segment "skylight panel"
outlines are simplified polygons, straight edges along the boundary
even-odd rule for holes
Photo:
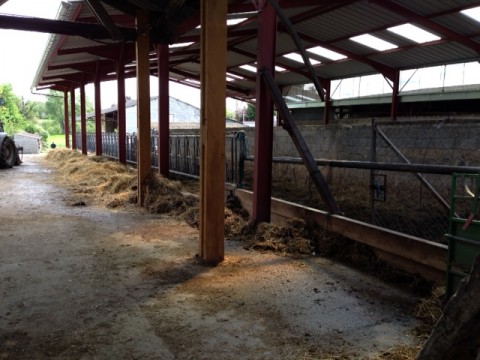
[[[363,45],[374,49],[379,51],[383,51],[393,49],[399,47],[396,45],[391,43],[374,36],[369,34],[364,34],[362,35],[361,35],[350,38],[350,40],[354,41]]]
[[[228,72],[226,73],[227,77],[229,77],[235,79],[241,80],[245,78],[244,77],[234,74]]]
[[[283,55],[285,57],[292,60],[303,64],[304,62],[302,56],[298,53],[291,53]],[[310,58],[310,61],[312,65],[317,65],[321,62],[311,58]]]
[[[480,6],[474,8],[463,10],[460,12],[464,15],[467,16],[472,19],[478,22],[480,22]]]
[[[193,42],[185,42],[181,43],[176,43],[169,45],[169,48],[176,48],[189,46],[193,44]]]
[[[327,58],[334,61],[343,59],[347,58],[347,57],[339,53],[330,50],[320,46],[316,46],[309,49],[307,49],[307,51],[317,55],[320,56]]]
[[[257,72],[257,68],[256,67],[251,65],[245,64],[246,65],[242,65],[239,67],[247,71],[255,73]]]
[[[278,72],[284,72],[288,70],[280,66],[275,65],[277,66],[275,66],[275,71]]]
[[[297,97],[291,96],[285,96],[285,100],[286,99],[296,102],[301,102],[302,100]]]
[[[227,19],[227,26],[233,26],[238,24],[248,19],[249,18],[235,18],[233,19]]]
[[[441,38],[429,32],[409,23],[389,28],[387,30],[415,42],[420,44],[435,41],[442,39]]]

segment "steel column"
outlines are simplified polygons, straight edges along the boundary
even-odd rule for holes
[[[83,81],[80,85],[80,111],[81,117],[80,121],[81,127],[81,134],[82,150],[82,154],[87,155],[87,146],[86,141],[87,143],[86,128],[86,111],[85,90],[85,85]]]
[[[76,140],[76,124],[75,103],[75,89],[73,85],[72,86],[70,91],[70,95],[71,125],[72,145],[72,149],[75,150],[77,149]]]
[[[143,207],[145,196],[147,178],[151,171],[151,153],[150,149],[151,135],[150,102],[150,92],[149,79],[150,75],[149,54],[150,45],[149,28],[149,12],[138,9],[136,16],[136,27],[137,31],[136,50],[137,95],[137,155],[138,193],[138,205]]]
[[[325,125],[329,124],[330,120],[331,104],[331,82],[329,79],[328,81],[324,81],[325,98],[324,99],[324,121],[323,121]]]
[[[253,187],[254,198],[253,201],[253,219],[257,222],[270,222],[271,194],[272,167],[273,127],[273,102],[269,90],[265,84],[261,79],[260,71],[257,71],[255,142],[254,182]],[[275,64],[276,24],[276,18],[275,11],[271,4],[267,3],[259,14],[258,43],[263,45],[258,48],[257,69],[263,69],[273,76]]]
[[[64,128],[65,140],[65,144],[66,148],[70,148],[70,141],[69,120],[69,116],[68,105],[69,107],[68,100],[68,91],[64,90]]]
[[[121,50],[116,62],[117,74],[117,82],[118,108],[117,112],[118,136],[118,158],[120,163],[126,164],[126,110],[125,105],[126,101],[125,92],[125,66],[123,54],[123,45]]]
[[[392,98],[391,113],[391,117],[392,121],[396,121],[398,112],[399,94],[400,70],[395,70],[394,75],[394,77],[392,87]]]
[[[200,254],[205,263],[216,264],[224,260],[224,243],[225,177],[225,112],[227,49],[227,1],[220,1],[202,0],[200,4],[201,8],[201,111],[200,136],[201,145],[200,156]]]
[[[168,44],[157,44],[158,71],[159,91],[158,131],[159,137],[158,147],[159,173],[165,177],[169,177],[169,107],[169,51]]]
[[[101,103],[101,87],[99,69],[99,61],[97,64],[97,70],[95,75],[94,84],[94,91],[95,113],[95,131],[96,155],[100,157],[103,153],[102,136],[102,126]]]

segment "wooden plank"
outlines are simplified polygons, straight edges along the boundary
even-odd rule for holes
[[[445,280],[447,249],[446,245],[441,244],[383,228],[339,215],[335,215],[319,210],[303,206],[278,199],[272,198],[272,222],[284,222],[289,219],[296,218],[313,221],[321,227],[371,247],[375,250],[381,259],[395,267],[411,273],[417,273],[428,279],[441,283]],[[252,208],[252,192],[236,188],[235,193],[241,201],[243,207],[251,214]]]
[[[226,69],[226,54],[227,30],[226,25],[227,1],[219,1],[201,0],[201,122],[200,126],[201,146],[200,191],[200,255],[207,263],[216,264],[224,259],[224,201],[225,159],[225,127]]]
[[[138,10],[136,18],[136,25],[138,34],[136,44],[136,61],[137,83],[137,126],[138,130],[137,141],[137,163],[138,185],[138,205],[143,206],[145,197],[146,184],[146,180],[151,170],[151,161],[150,146],[151,136],[149,79],[150,75],[149,52],[150,45],[149,34],[149,13],[142,10]]]

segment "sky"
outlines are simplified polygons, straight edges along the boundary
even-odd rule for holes
[[[11,30],[0,29],[0,84],[8,83],[12,85],[15,95],[22,97],[26,100],[45,101],[47,97],[31,94],[31,87],[48,40],[49,34]],[[0,7],[0,13],[55,19],[62,0],[10,0]],[[170,95],[200,108],[200,91],[183,85],[170,82]],[[102,109],[117,103],[116,81],[102,82]],[[136,79],[126,79],[126,96],[136,99]],[[94,94],[93,85],[86,85],[86,95],[93,104]],[[151,78],[151,96],[158,95],[156,78]]]

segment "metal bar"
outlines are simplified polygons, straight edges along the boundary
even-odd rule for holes
[[[448,203],[423,176],[418,172],[416,172],[415,175],[420,181],[431,193],[444,208],[450,211],[450,206]],[[411,165],[411,163],[403,154],[390,140],[377,125],[376,131],[393,151],[396,153],[398,157],[406,163]]]
[[[432,120],[401,121],[391,122],[392,121],[386,122],[376,122],[376,126],[393,126],[416,125],[422,125],[445,124],[480,124],[480,119],[450,119],[446,118],[441,120],[436,119]]]
[[[283,117],[286,122],[286,129],[290,135],[305,164],[314,183],[329,211],[337,214],[342,213],[334,198],[313,157],[287,106],[283,97],[271,74],[269,72],[261,71],[262,78],[271,90],[272,96],[277,106],[277,110],[281,112]]]
[[[123,55],[123,46],[122,48],[116,62],[117,76],[117,93],[118,105],[117,112],[118,134],[118,158],[120,163],[125,164],[126,162],[126,127],[125,88],[125,65]]]
[[[318,159],[314,159],[317,165],[344,168],[350,168],[368,170],[378,170],[413,173],[413,172],[433,174],[444,175],[450,175],[456,172],[463,172],[469,174],[480,174],[480,167],[453,166],[445,165],[435,165],[406,163],[388,163],[382,162],[360,161],[340,160]],[[271,161],[275,163],[294,164],[303,164],[303,160],[300,158],[286,157],[273,157]],[[244,159],[248,161],[254,161],[254,157],[250,156]]]
[[[278,16],[284,24],[287,30],[290,34],[296,46],[300,53],[310,75],[316,89],[322,102],[326,101],[325,100],[325,95],[324,90],[318,79],[318,77],[315,72],[301,40],[293,25],[290,20],[283,11],[276,0],[269,0],[270,3],[275,10]]]
[[[373,168],[370,171],[370,201],[371,217],[370,222],[375,225],[375,205],[374,192],[375,172]],[[371,144],[370,163],[376,163],[377,156],[376,147],[377,147],[376,140],[376,126],[375,121],[376,120],[372,119],[371,130]]]

